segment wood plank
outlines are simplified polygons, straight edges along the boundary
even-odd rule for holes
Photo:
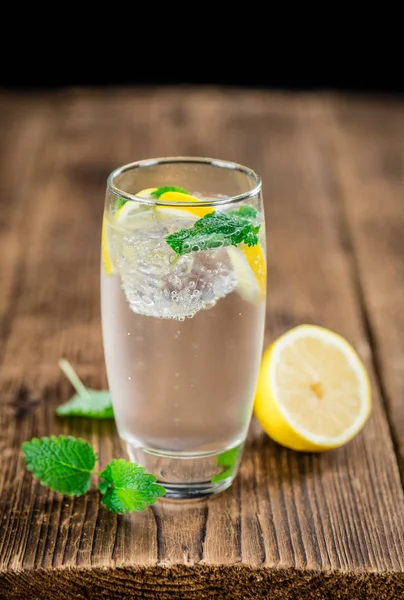
[[[403,409],[404,379],[404,203],[403,195],[404,173],[404,101],[381,102],[376,100],[366,105],[358,102],[347,103],[342,100],[336,104],[333,112],[334,130],[331,152],[335,152],[338,176],[338,184],[347,222],[347,232],[356,258],[355,268],[358,288],[362,296],[364,316],[371,337],[376,368],[387,406],[390,424],[400,461],[402,480],[404,482],[404,413]]]
[[[330,182],[336,177],[333,162],[323,160],[323,142],[334,135],[333,125],[327,125],[333,100],[234,91],[141,89],[95,92],[75,91],[43,99],[48,114],[33,168],[25,177],[24,189],[31,191],[28,211],[12,230],[29,241],[29,252],[23,252],[19,293],[13,296],[14,312],[2,345],[0,425],[4,434],[0,465],[4,465],[0,491],[0,578],[6,598],[98,598],[112,595],[118,598],[246,598],[264,598],[320,598],[399,598],[404,589],[403,494],[388,424],[376,379],[372,374],[372,359],[352,272],[352,255],[346,251],[338,196]],[[34,483],[18,452],[21,442],[35,435],[70,433],[88,438],[100,454],[100,464],[125,453],[112,425],[80,420],[56,420],[53,409],[71,393],[56,364],[62,354],[75,364],[86,383],[94,387],[106,386],[99,318],[99,240],[105,178],[115,166],[144,157],[180,154],[210,155],[243,162],[257,169],[263,177],[268,227],[269,293],[266,344],[291,326],[310,321],[338,331],[356,346],[373,376],[374,412],[362,433],[346,447],[320,456],[290,452],[269,441],[254,421],[238,478],[232,488],[215,498],[183,507],[162,502],[144,513],[116,517],[101,508],[95,485],[86,497],[71,500]],[[25,107],[27,123],[36,121],[36,107]],[[22,206],[26,191],[15,200]],[[8,112],[13,110],[3,97]],[[3,116],[2,129],[8,129]]]
[[[2,128],[2,133],[0,137],[0,195],[1,199],[0,208],[0,248],[1,256],[8,256],[1,269],[0,302],[0,321],[2,328],[2,338],[7,335],[7,329],[12,317],[14,306],[10,299],[19,293],[20,269],[22,250],[15,233],[19,228],[25,216],[26,204],[18,200],[26,194],[29,198],[29,176],[32,174],[35,162],[35,156],[42,142],[46,120],[44,113],[47,103],[42,100],[36,103],[34,99],[29,103],[22,97],[14,98],[11,103],[0,96],[0,111],[7,126]],[[36,109],[35,117],[26,114],[27,104],[31,110]],[[24,173],[27,177],[22,177]]]

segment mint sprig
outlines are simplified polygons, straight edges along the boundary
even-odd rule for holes
[[[216,211],[208,214],[194,223],[193,227],[189,228],[184,228],[172,234],[168,235],[165,239],[167,243],[176,253],[179,256],[192,252],[224,247],[231,245],[236,246],[243,243],[249,246],[254,246],[259,243],[258,234],[261,225],[256,222],[257,212],[252,206],[244,206],[239,209],[227,213]]]
[[[100,419],[109,419],[114,418],[112,403],[109,390],[94,390],[86,387],[81,381],[70,363],[65,359],[59,359],[59,366],[74,388],[76,393],[69,401],[57,407],[55,412],[59,416],[67,416],[71,417],[75,416],[82,417]]]
[[[22,448],[27,469],[32,473],[33,477],[39,479],[41,484],[47,486],[52,490],[71,496],[80,496],[88,491],[97,458],[96,453],[89,443],[82,439],[64,435],[39,438],[35,438],[22,444]],[[165,494],[165,488],[157,484],[155,476],[147,473],[144,468],[123,459],[111,461],[100,475],[102,479],[99,485],[99,490],[103,496],[102,501],[105,506],[114,513],[123,513],[143,510],[157,499]]]
[[[163,186],[158,188],[149,195],[153,198],[158,199],[160,198],[160,196],[167,192],[179,192],[185,194],[189,194],[189,192],[182,188],[177,186]]]
[[[155,503],[155,499],[165,494],[165,489],[160,485],[156,483],[156,476],[146,473],[144,468],[134,463],[129,463],[121,458],[110,462],[100,476],[102,480],[99,485],[99,489],[103,494],[102,503],[110,510],[114,512],[123,513],[133,511],[141,511],[151,504]]]
[[[39,479],[41,484],[47,486],[52,490],[72,496],[78,496],[83,494],[90,488],[91,474],[96,462],[96,455],[89,443],[80,438],[76,439],[71,436],[50,436],[52,437],[35,438],[22,444],[22,449],[27,468],[35,478]]]

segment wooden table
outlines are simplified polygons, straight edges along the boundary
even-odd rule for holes
[[[1,436],[0,441],[0,597],[10,600],[129,598],[170,599],[395,599],[404,598],[404,530],[403,526],[404,428],[404,104],[403,100],[347,98],[324,94],[298,95],[215,89],[140,89],[93,91],[70,90],[40,95],[0,94],[0,254],[1,258],[0,315]],[[101,506],[96,486],[85,496],[72,500],[39,485],[24,468],[20,445],[33,436],[67,433],[87,438],[98,450],[101,464],[125,453],[112,424],[81,419],[57,420],[54,408],[69,397],[72,390],[58,368],[58,357],[68,357],[88,386],[106,387],[100,324],[99,293],[99,257],[100,231],[106,177],[115,166],[142,158],[166,155],[203,155],[235,160],[257,169],[263,177],[268,232],[269,269],[266,344],[286,330],[301,323],[317,323],[341,333],[353,343],[367,365],[372,381],[374,405],[372,418],[356,439],[341,449],[320,455],[294,453],[271,442],[253,421],[240,472],[231,489],[208,501],[181,506],[163,502],[142,513],[116,517]]]

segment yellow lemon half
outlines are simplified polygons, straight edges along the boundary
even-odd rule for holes
[[[275,341],[264,354],[259,376],[254,409],[256,417],[267,434],[275,441],[294,450],[315,452],[332,449],[343,445],[353,438],[363,427],[371,412],[371,393],[369,379],[363,363],[351,345],[341,336],[327,329],[311,325],[302,325],[287,332]]]

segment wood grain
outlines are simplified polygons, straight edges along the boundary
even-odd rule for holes
[[[404,561],[403,494],[387,409],[394,416],[394,440],[403,436],[398,369],[373,370],[378,361],[388,363],[387,342],[381,342],[386,322],[374,291],[378,282],[374,262],[388,270],[390,254],[370,255],[373,236],[367,237],[366,216],[364,173],[373,172],[376,153],[367,150],[373,141],[364,124],[352,133],[349,125],[360,107],[369,105],[326,96],[302,96],[210,89],[150,89],[99,91],[72,90],[41,96],[0,96],[0,191],[1,308],[0,513],[0,598],[210,598],[338,598],[395,599],[404,596]],[[145,157],[189,154],[233,159],[257,169],[263,178],[268,232],[269,275],[266,344],[288,328],[306,322],[321,324],[347,336],[362,356],[371,374],[374,405],[372,417],[362,432],[344,448],[320,455],[294,453],[272,443],[253,421],[240,472],[231,489],[208,501],[181,506],[163,501],[143,513],[116,517],[101,507],[95,484],[85,498],[69,499],[40,486],[24,468],[19,447],[24,440],[53,433],[71,433],[88,439],[99,452],[101,467],[111,458],[125,455],[113,425],[78,419],[57,420],[53,410],[72,393],[57,366],[58,357],[65,356],[76,366],[86,385],[106,387],[99,314],[99,250],[101,218],[106,177],[115,166]],[[379,184],[389,199],[386,220],[390,234],[402,204],[380,168]],[[393,292],[389,307],[398,312],[403,282],[397,263],[384,285]],[[404,333],[402,320],[391,321],[388,337],[395,340],[393,361],[399,361],[399,332]],[[396,165],[400,148],[400,136],[392,131],[391,162]],[[379,122],[391,123],[391,102],[378,107]],[[371,228],[382,247],[384,230],[377,234],[376,200]],[[404,105],[394,104],[397,122],[404,120]],[[404,252],[395,237],[397,260]],[[382,133],[387,149],[389,132]]]
[[[347,235],[351,241],[355,274],[364,319],[372,346],[374,363],[385,401],[393,437],[399,457],[402,478],[404,482],[404,415],[403,404],[404,382],[404,309],[404,199],[403,195],[404,175],[404,113],[401,102],[391,103],[387,112],[382,102],[374,101],[365,106],[355,103],[348,105],[341,101],[335,104],[332,116],[334,128],[330,152],[335,154],[341,200],[345,214]]]

